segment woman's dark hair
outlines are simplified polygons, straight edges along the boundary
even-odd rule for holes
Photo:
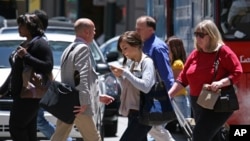
[[[120,47],[120,43],[123,41],[127,42],[130,46],[135,47],[141,49],[142,49],[142,41],[140,35],[135,31],[127,31],[125,32],[119,37],[117,46],[117,50],[122,53],[122,51]],[[124,55],[123,65],[125,65],[127,61],[127,59]]]
[[[25,25],[29,31],[31,33],[32,37],[39,36],[44,34],[44,28],[42,23],[40,19],[34,14],[26,14],[24,15],[20,15],[17,19],[17,24],[20,25]]]
[[[44,30],[46,30],[48,25],[48,16],[46,12],[42,10],[38,9],[36,10],[34,10],[32,14],[34,14],[41,20]]]
[[[172,63],[176,60],[180,59],[184,64],[186,60],[186,53],[184,48],[183,41],[179,38],[175,36],[172,36],[170,37],[165,41],[168,45],[169,48],[172,53],[172,58],[171,63]]]

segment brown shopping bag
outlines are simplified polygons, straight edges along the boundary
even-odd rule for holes
[[[201,92],[198,98],[197,103],[198,104],[202,107],[204,108],[213,110],[216,102],[217,101],[219,96],[220,96],[220,90],[216,91],[218,92],[212,92],[214,91],[207,90],[206,85],[208,84],[204,84]]]

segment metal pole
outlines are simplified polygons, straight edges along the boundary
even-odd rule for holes
[[[154,5],[153,0],[147,0],[147,5],[146,3],[147,7],[147,10],[146,8],[147,14],[148,15],[153,17],[154,13],[153,15],[153,7]]]
[[[115,36],[116,26],[116,0],[108,0],[106,4],[105,15],[104,34],[105,32],[105,41],[106,41],[111,38]]]
[[[156,23],[156,35],[162,39],[165,40],[166,36],[166,23],[165,6],[165,0],[156,0],[158,1],[152,0],[147,0],[147,15],[154,17],[157,22]]]
[[[59,11],[59,15],[61,16],[65,16],[65,2],[66,1],[62,0],[58,2],[60,3]]]

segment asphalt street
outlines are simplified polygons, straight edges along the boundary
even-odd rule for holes
[[[106,137],[105,136],[104,141],[119,141],[119,140],[127,125],[127,118],[125,117],[119,117],[118,120],[118,129],[117,133],[115,137]],[[188,141],[184,134],[180,132],[176,133],[171,133],[176,141]]]
[[[127,118],[125,117],[120,116],[118,119],[118,130],[116,136],[112,137],[104,137],[104,141],[119,141],[120,138],[127,126]],[[176,141],[188,141],[184,134],[180,132],[176,133],[171,133],[175,140]],[[50,141],[48,140],[40,140],[43,141]],[[5,140],[8,141],[12,141],[10,140]]]

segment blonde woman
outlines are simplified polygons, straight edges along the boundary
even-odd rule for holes
[[[195,27],[194,34],[195,38],[194,43],[195,48],[188,57],[185,64],[184,68],[177,78],[171,89],[169,91],[169,96],[174,97],[178,91],[189,85],[190,89],[191,103],[192,108],[196,124],[193,131],[193,141],[220,141],[220,129],[227,120],[232,114],[234,112],[216,112],[212,110],[205,109],[200,106],[196,103],[198,97],[204,84],[209,84],[208,89],[212,91],[216,91],[221,88],[224,89],[228,86],[236,83],[239,79],[242,73],[242,67],[237,57],[233,51],[223,42],[219,31],[213,21],[209,20],[203,20]],[[219,49],[218,56],[219,64],[217,73],[215,81],[212,82],[213,77],[214,73],[214,63],[216,55]]]

